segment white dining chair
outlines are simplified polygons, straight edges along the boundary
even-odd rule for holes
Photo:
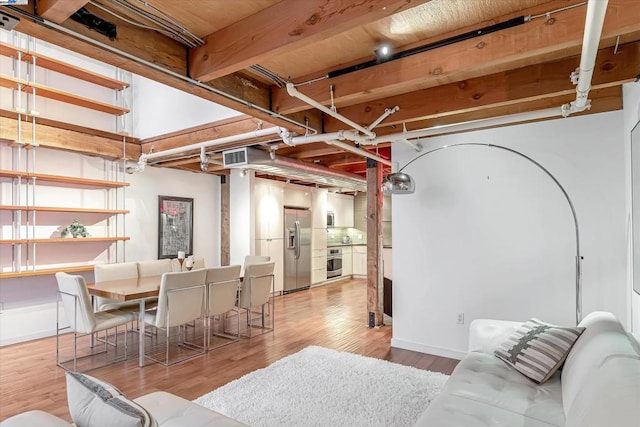
[[[171,260],[167,258],[168,259],[137,261],[138,275],[140,277],[161,276],[162,274],[173,271],[172,268]]]
[[[235,312],[235,332],[227,328],[228,314],[235,311],[240,282],[240,265],[227,266],[210,268],[206,268],[207,300],[207,350],[211,350],[233,342],[237,342],[240,338],[240,334],[239,313]],[[219,343],[212,344],[212,337],[220,338]]]
[[[124,263],[96,264],[94,267],[94,278],[95,282],[131,279],[138,278],[138,268],[136,262],[122,262]],[[124,302],[109,298],[95,296],[96,306],[99,310],[105,310],[118,309],[133,312],[138,310],[139,304],[138,300]]]
[[[247,326],[245,335],[250,337],[273,331],[274,329],[274,304],[273,295],[275,291],[274,286],[274,274],[275,262],[271,261],[269,262],[257,263],[247,265],[241,285],[238,301],[238,308],[246,310],[247,322]],[[259,315],[259,323],[256,323],[255,314]]]
[[[157,328],[165,330],[165,355],[164,360],[157,358],[153,349],[145,354],[145,357],[167,366],[187,360],[204,354],[206,350],[205,345],[204,327],[200,332],[203,342],[200,346],[195,341],[198,337],[198,329],[194,327],[191,334],[194,339],[187,341],[185,324],[200,319],[204,319],[205,311],[205,290],[206,270],[200,269],[191,271],[163,273],[161,281],[157,308],[146,312],[144,321]],[[170,330],[178,328],[177,350],[178,358],[170,362],[170,351],[171,337]],[[151,340],[157,339],[157,337],[151,337]]]
[[[240,274],[241,278],[242,277],[244,276],[244,272],[247,266],[252,264],[261,263],[267,262],[271,260],[269,256],[253,255],[246,255],[244,261]]]
[[[78,360],[99,354],[107,353],[110,344],[104,339],[104,350],[98,353],[92,353],[82,356],[78,356],[78,341],[80,337],[100,332],[123,325],[125,326],[124,343],[124,355],[121,359],[117,358],[108,364],[119,362],[126,359],[127,353],[127,340],[126,325],[133,317],[131,313],[118,310],[110,310],[94,312],[84,278],[79,275],[71,275],[63,272],[59,272],[55,274],[58,285],[57,311],[56,322],[56,364],[68,371],[67,363],[73,361],[73,371],[78,371]],[[73,334],[73,359],[60,361],[60,333],[68,328]],[[62,303],[68,326],[61,326],[59,315],[60,311],[59,306],[60,301]],[[91,366],[89,369],[105,366],[104,364],[100,366]]]

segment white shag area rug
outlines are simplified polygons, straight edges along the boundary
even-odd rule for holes
[[[449,376],[385,361],[314,346],[310,346],[294,354],[281,359],[267,367],[250,373],[198,398],[194,402],[252,426],[274,426],[411,426],[442,388]]]

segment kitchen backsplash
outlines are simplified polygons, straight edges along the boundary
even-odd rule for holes
[[[355,228],[347,227],[333,227],[327,229],[327,244],[330,246],[334,245],[349,244],[366,244],[367,240],[366,236],[366,232]]]
[[[350,245],[361,244],[367,244],[367,235],[366,231],[350,227],[333,227],[327,229],[327,245],[330,246],[350,244]],[[391,222],[386,220],[383,224],[383,246],[391,246]]]

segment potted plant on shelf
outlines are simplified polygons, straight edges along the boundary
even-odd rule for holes
[[[71,237],[75,238],[82,237],[91,237],[87,230],[85,226],[77,220],[73,220],[71,224],[64,228],[61,233],[61,237]]]

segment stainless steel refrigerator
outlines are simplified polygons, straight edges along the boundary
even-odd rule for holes
[[[302,209],[285,208],[284,213],[284,237],[285,241],[284,258],[284,275],[283,292],[286,293],[309,288],[311,283],[311,211]]]

